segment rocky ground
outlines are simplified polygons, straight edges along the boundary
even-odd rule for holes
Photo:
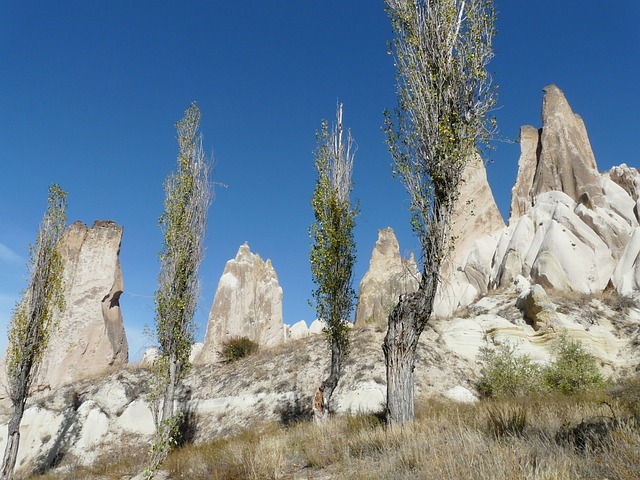
[[[552,321],[536,331],[534,322],[516,306],[518,293],[505,291],[481,299],[448,318],[434,318],[422,336],[415,373],[417,394],[470,400],[482,366],[477,356],[481,348],[511,342],[540,363],[551,359],[553,342],[563,332],[581,340],[600,360],[604,374],[618,376],[636,371],[640,361],[640,311],[636,300],[616,294],[572,295],[551,292],[543,300],[552,313]],[[18,465],[25,470],[77,464],[90,464],[111,451],[130,445],[132,449],[147,450],[154,429],[153,418],[146,396],[149,369],[137,366],[115,368],[105,376],[84,379],[51,391],[41,391],[30,400],[23,422]],[[267,420],[286,424],[310,414],[310,398],[328,369],[329,352],[323,335],[312,335],[269,349],[265,348],[250,357],[228,364],[194,365],[181,392],[181,400],[187,411],[185,431],[196,443],[231,434]],[[386,388],[384,359],[381,347],[385,331],[383,324],[353,329],[351,353],[345,367],[345,374],[333,398],[333,409],[337,412],[382,411]],[[6,430],[0,426],[0,449],[4,446]],[[9,405],[2,404],[2,418],[6,423]]]

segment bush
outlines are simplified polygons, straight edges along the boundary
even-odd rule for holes
[[[224,361],[229,362],[233,362],[257,352],[259,345],[247,337],[237,337],[224,342],[221,354]]]
[[[540,367],[530,359],[528,355],[517,355],[515,345],[505,343],[496,350],[485,348],[481,350],[481,359],[483,363],[483,376],[479,382],[477,387],[480,394],[485,397],[517,396],[530,394],[539,391],[541,387],[540,374]]]
[[[570,339],[563,333],[554,349],[554,361],[544,368],[542,376],[544,384],[549,390],[555,390],[567,395],[592,390],[600,389],[606,386],[606,382],[599,372],[596,359],[582,344],[579,340]]]

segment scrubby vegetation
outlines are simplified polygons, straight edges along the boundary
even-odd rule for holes
[[[227,341],[223,342],[223,347],[221,353],[222,359],[226,362],[233,362],[246,357],[258,351],[259,345],[244,335],[243,337],[233,338]]]
[[[602,390],[608,385],[598,370],[597,360],[579,341],[562,334],[553,348],[554,354],[553,360],[548,365],[538,365],[528,355],[519,353],[516,345],[505,343],[495,350],[486,348],[480,353],[483,364],[483,375],[477,386],[479,393],[485,397],[510,397],[547,392],[557,392],[568,395],[584,392]]]
[[[640,395],[630,385],[640,385],[640,379],[633,379],[615,387],[611,393],[582,393],[571,396],[555,393],[483,400],[473,405],[443,403],[435,399],[418,401],[416,410],[417,422],[400,430],[387,430],[380,415],[337,416],[321,427],[307,420],[286,426],[270,423],[245,431],[238,435],[199,445],[187,445],[171,453],[163,466],[171,479],[282,479],[305,478],[392,479],[552,479],[571,478],[625,480],[640,478],[640,429],[635,416],[640,409]],[[119,457],[103,459],[104,465],[95,465],[90,469],[72,468],[59,475],[48,473],[43,479],[120,479],[136,472],[135,462]]]

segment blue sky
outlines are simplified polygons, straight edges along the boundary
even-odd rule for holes
[[[271,258],[283,287],[285,324],[315,318],[308,302],[312,286],[308,258],[308,228],[312,221],[310,201],[315,180],[312,153],[321,118],[333,119],[337,99],[344,103],[344,118],[358,145],[354,175],[354,195],[361,205],[356,230],[357,251],[356,286],[365,274],[378,229],[390,226],[396,230],[403,253],[418,248],[409,228],[406,193],[392,174],[381,128],[383,109],[395,106],[395,71],[385,43],[393,37],[382,0],[281,1],[249,0],[238,2],[170,1],[55,2],[6,0],[0,4],[0,330],[8,321],[12,307],[25,283],[27,252],[45,208],[48,184],[56,182],[69,192],[68,222],[111,219],[124,226],[121,260],[126,290],[120,301],[134,360],[149,341],[141,334],[145,325],[153,326],[153,302],[161,237],[156,223],[163,206],[162,181],[174,167],[177,148],[174,125],[193,99],[200,103],[205,150],[215,156],[215,181],[220,183],[209,217],[206,258],[201,270],[202,296],[196,319],[202,339],[218,279],[226,263],[245,240],[264,258]],[[543,86],[555,82],[585,121],[600,169],[625,162],[638,167],[637,141],[640,124],[639,66],[640,52],[640,1],[628,0],[613,2],[540,0],[536,2],[499,0],[495,58],[489,67],[500,87],[497,116],[501,137],[488,159],[488,176],[501,212],[506,216],[519,153],[515,140],[522,124],[539,126]]]

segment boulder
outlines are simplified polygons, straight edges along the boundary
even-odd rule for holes
[[[558,323],[558,319],[555,306],[550,300],[542,286],[535,284],[528,290],[524,291],[517,297],[516,306],[523,314],[524,318],[529,322],[535,331],[545,330],[553,327]]]
[[[289,327],[289,338],[293,340],[307,337],[310,334],[309,329],[305,321],[302,320]]]
[[[228,261],[219,282],[209,316],[203,348],[197,360],[200,363],[210,363],[218,360],[218,354],[224,342],[236,337],[247,337],[261,346],[270,347],[283,343],[287,337],[282,315],[282,292],[276,272],[270,260],[265,261],[257,254],[251,252],[249,245],[245,242],[239,249],[235,258]]]
[[[378,238],[373,250],[368,270],[360,284],[355,317],[355,326],[360,327],[367,325],[380,325],[386,323],[388,316],[401,294],[417,291],[420,276],[415,262],[411,256],[408,260],[401,258],[399,245],[392,228],[386,228],[378,231]]]

